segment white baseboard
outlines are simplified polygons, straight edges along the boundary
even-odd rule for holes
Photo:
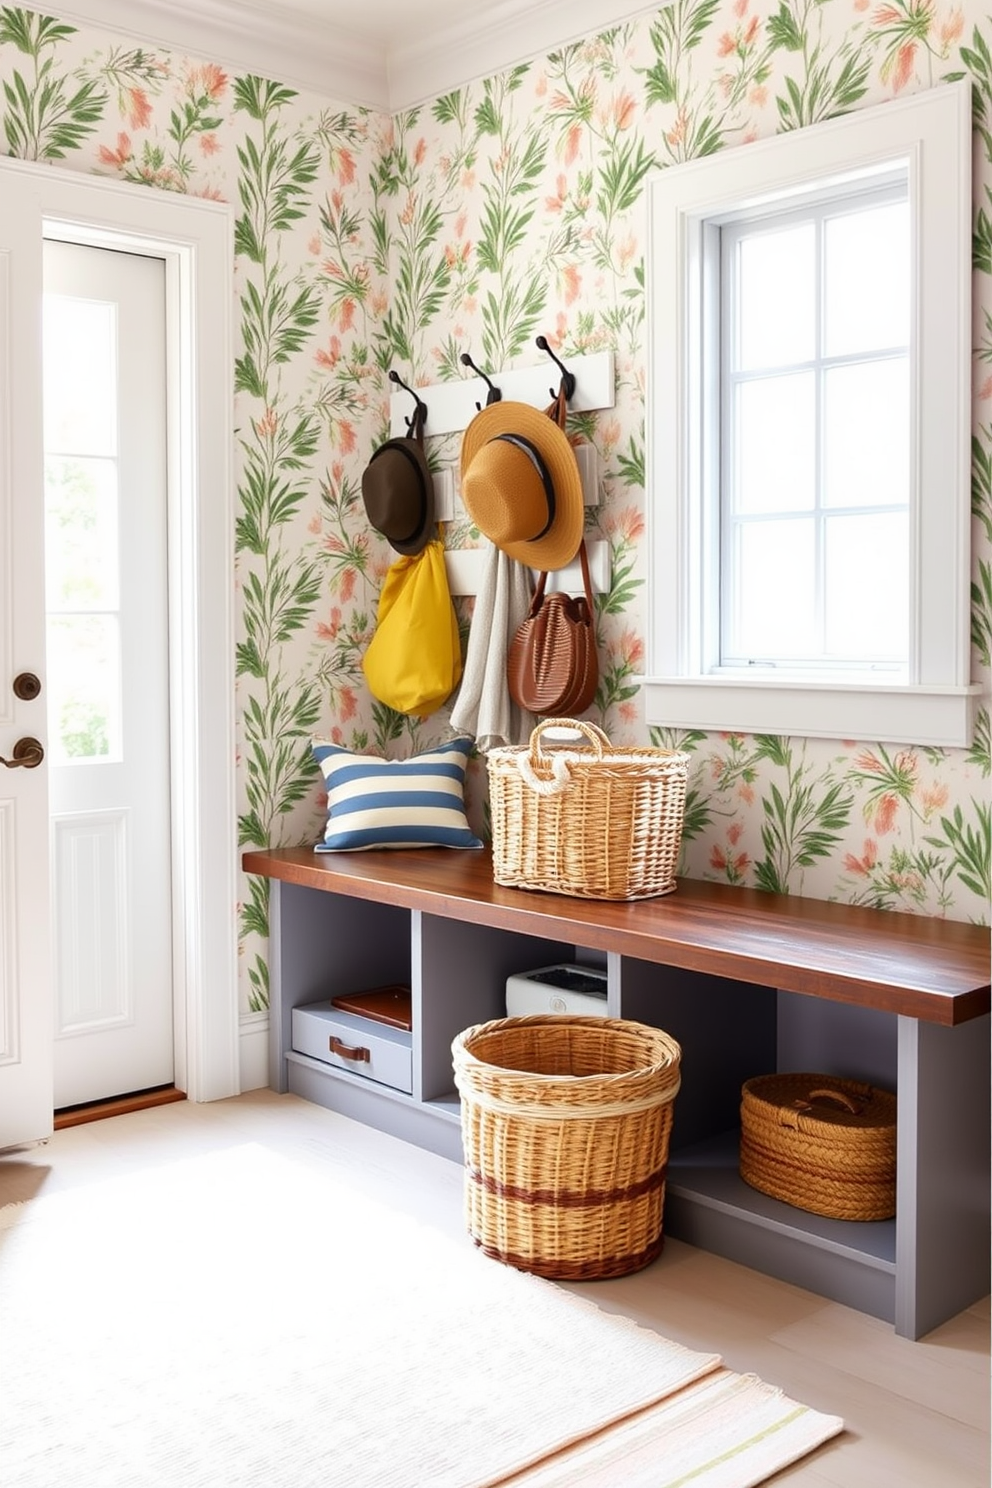
[[[239,1021],[240,1087],[241,1093],[268,1086],[268,1048],[269,1016],[267,1012],[243,1014]]]

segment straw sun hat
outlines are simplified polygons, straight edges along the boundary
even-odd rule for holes
[[[500,401],[481,410],[466,428],[461,449],[461,491],[464,504],[477,527],[510,557],[535,569],[554,570],[564,567],[576,556],[584,530],[584,509],[581,477],[572,446],[556,421],[542,411],[520,402]]]

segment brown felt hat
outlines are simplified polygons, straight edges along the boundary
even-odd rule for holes
[[[564,567],[576,556],[584,531],[584,509],[581,476],[572,446],[554,419],[528,404],[502,401],[482,409],[466,428],[461,449],[461,491],[463,503],[478,528],[509,556],[535,569],[554,570]]]
[[[400,554],[411,555],[421,552],[432,535],[435,522],[435,505],[433,480],[421,440],[410,437],[390,439],[375,451],[362,476],[362,493],[369,521]]]

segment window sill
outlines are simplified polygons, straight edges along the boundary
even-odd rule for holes
[[[689,678],[644,676],[638,679],[643,687],[646,720],[649,725],[674,728],[905,744],[944,748],[970,748],[977,712],[984,695],[979,684],[959,687],[886,686],[875,681],[861,685],[854,684],[801,682],[771,685],[764,679]]]

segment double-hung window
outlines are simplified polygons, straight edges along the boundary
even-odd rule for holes
[[[979,689],[971,684],[969,633],[970,104],[966,87],[952,86],[665,171],[650,187],[648,441],[647,504],[650,561],[646,714],[649,724],[963,746],[970,740]]]
[[[724,671],[783,665],[817,674],[906,676],[909,654],[909,215],[904,177],[890,189],[836,196],[796,209],[729,222],[719,229],[721,328],[719,356],[719,477],[714,490],[718,505],[721,596],[717,662]],[[873,262],[885,267],[880,274],[864,272]]]

